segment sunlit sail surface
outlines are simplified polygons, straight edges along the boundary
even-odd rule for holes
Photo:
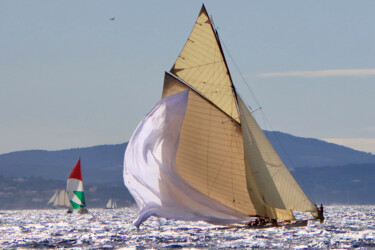
[[[183,49],[170,71],[165,73],[165,77],[162,98],[140,123],[129,142],[124,159],[124,181],[139,206],[140,214],[134,225],[138,226],[151,215],[182,220],[201,220],[216,224],[248,223],[252,217],[265,218],[275,221],[291,221],[295,220],[292,210],[317,214],[318,209],[307,197],[286,167],[258,125],[233,85],[217,32],[214,28],[212,22],[203,6],[191,33]]]

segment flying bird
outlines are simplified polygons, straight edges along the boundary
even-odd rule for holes
[[[113,17],[108,20],[113,21],[115,20],[115,17]]]

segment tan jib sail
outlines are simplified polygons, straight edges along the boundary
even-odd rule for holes
[[[240,97],[235,91],[218,36],[204,6],[203,6],[188,40],[169,73],[165,74],[162,99],[141,122],[129,142],[124,159],[124,181],[138,204],[140,213],[135,225],[139,226],[148,216],[153,215],[168,218],[188,220],[203,220],[214,224],[241,223],[249,221],[252,216],[261,216],[279,220],[295,220],[292,210],[316,213],[317,209],[309,200],[277,154]]]
[[[284,164],[253,117],[242,99],[238,95],[238,102],[240,113],[242,131],[244,140],[245,160],[248,181],[249,193],[259,214],[264,214],[268,217],[286,220],[292,220],[294,217],[290,210],[310,212],[315,212],[316,208],[307,197]]]

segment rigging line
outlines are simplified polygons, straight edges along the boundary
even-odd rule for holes
[[[239,68],[234,59],[230,53],[223,40],[222,38],[221,41],[225,49],[232,61],[234,65],[238,71],[244,83],[252,97],[256,103],[257,106],[260,107],[261,107],[260,103],[259,102],[255,96],[255,95],[251,89],[249,85],[243,75]],[[253,109],[250,107],[249,105],[250,109]]]
[[[223,40],[222,38],[221,41],[221,42],[232,61],[234,65],[238,71],[245,85],[252,96],[258,107],[261,108],[261,106],[255,95],[252,91],[243,75],[240,70],[234,59],[230,53]],[[294,164],[291,159],[289,155],[285,149],[278,136],[276,134],[275,136],[277,141],[281,147],[282,150],[286,156],[287,161],[290,163],[290,167],[293,168],[294,168]],[[274,130],[273,129],[264,112],[262,108],[261,111],[263,115],[263,118],[272,130]],[[312,194],[305,188],[303,190],[308,196],[312,198]],[[303,184],[302,183],[298,183],[302,188]],[[252,110],[251,107],[248,104],[248,106],[252,112]]]
[[[253,110],[251,110],[251,114],[252,114],[257,111],[262,109],[262,107],[258,107],[257,109]],[[250,109],[252,108],[248,105],[248,106]]]
[[[250,109],[251,113],[252,113],[259,110],[261,111],[266,127],[268,123],[268,125],[271,129],[272,131],[273,129],[271,125],[271,124],[267,118],[259,102],[252,91],[243,75],[240,70],[234,59],[230,53],[223,40],[221,40],[226,50],[232,61],[239,73],[245,85],[255,101],[258,107],[254,110],[249,106],[251,105],[247,105]],[[287,157],[287,159],[290,163],[292,168],[294,165],[290,159],[290,158],[287,152],[284,148],[281,142],[277,136],[276,137],[276,138],[284,153]]]
[[[265,125],[270,127],[270,129],[274,131],[274,130],[271,125],[271,124],[267,118],[259,102],[252,91],[243,75],[240,70],[234,59],[230,53],[223,40],[221,38],[222,43],[224,46],[234,65],[238,71],[244,83],[250,93],[254,99],[258,107],[254,110],[249,106],[251,105],[246,105],[250,108],[251,112],[252,113],[259,110],[261,111]],[[294,167],[292,162],[287,152],[283,146],[283,145],[278,137],[279,136],[275,136],[277,140],[283,151],[287,157],[287,159],[291,165],[291,167]]]
[[[234,65],[237,69],[241,77],[250,93],[258,106],[259,107],[254,110],[249,106],[251,105],[246,105],[250,108],[251,112],[252,113],[256,111],[260,110],[262,114],[264,122],[265,125],[270,127],[270,129],[274,131],[274,130],[271,125],[271,124],[267,118],[267,117],[262,108],[262,107],[255,96],[246,80],[242,74],[234,59],[230,53],[224,42],[222,40],[222,43],[224,46],[230,58],[231,58]],[[294,167],[294,165],[289,156],[283,145],[278,137],[279,136],[275,136],[278,142],[287,158],[287,159],[291,165],[291,167]]]

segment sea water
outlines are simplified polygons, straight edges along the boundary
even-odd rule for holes
[[[108,210],[104,209],[91,209],[89,214],[80,215],[76,213],[67,214],[65,210],[26,210],[0,211],[0,248],[69,248],[100,249],[123,248],[203,248],[207,249],[230,248],[254,248],[297,249],[311,248],[316,249],[375,248],[375,206],[330,206],[325,208],[326,221],[322,225],[318,222],[310,222],[307,227],[291,228],[284,227],[264,229],[225,228],[201,222],[189,222],[161,219],[153,217],[148,220],[138,229],[133,226],[132,221],[137,217],[137,209],[132,207]]]

